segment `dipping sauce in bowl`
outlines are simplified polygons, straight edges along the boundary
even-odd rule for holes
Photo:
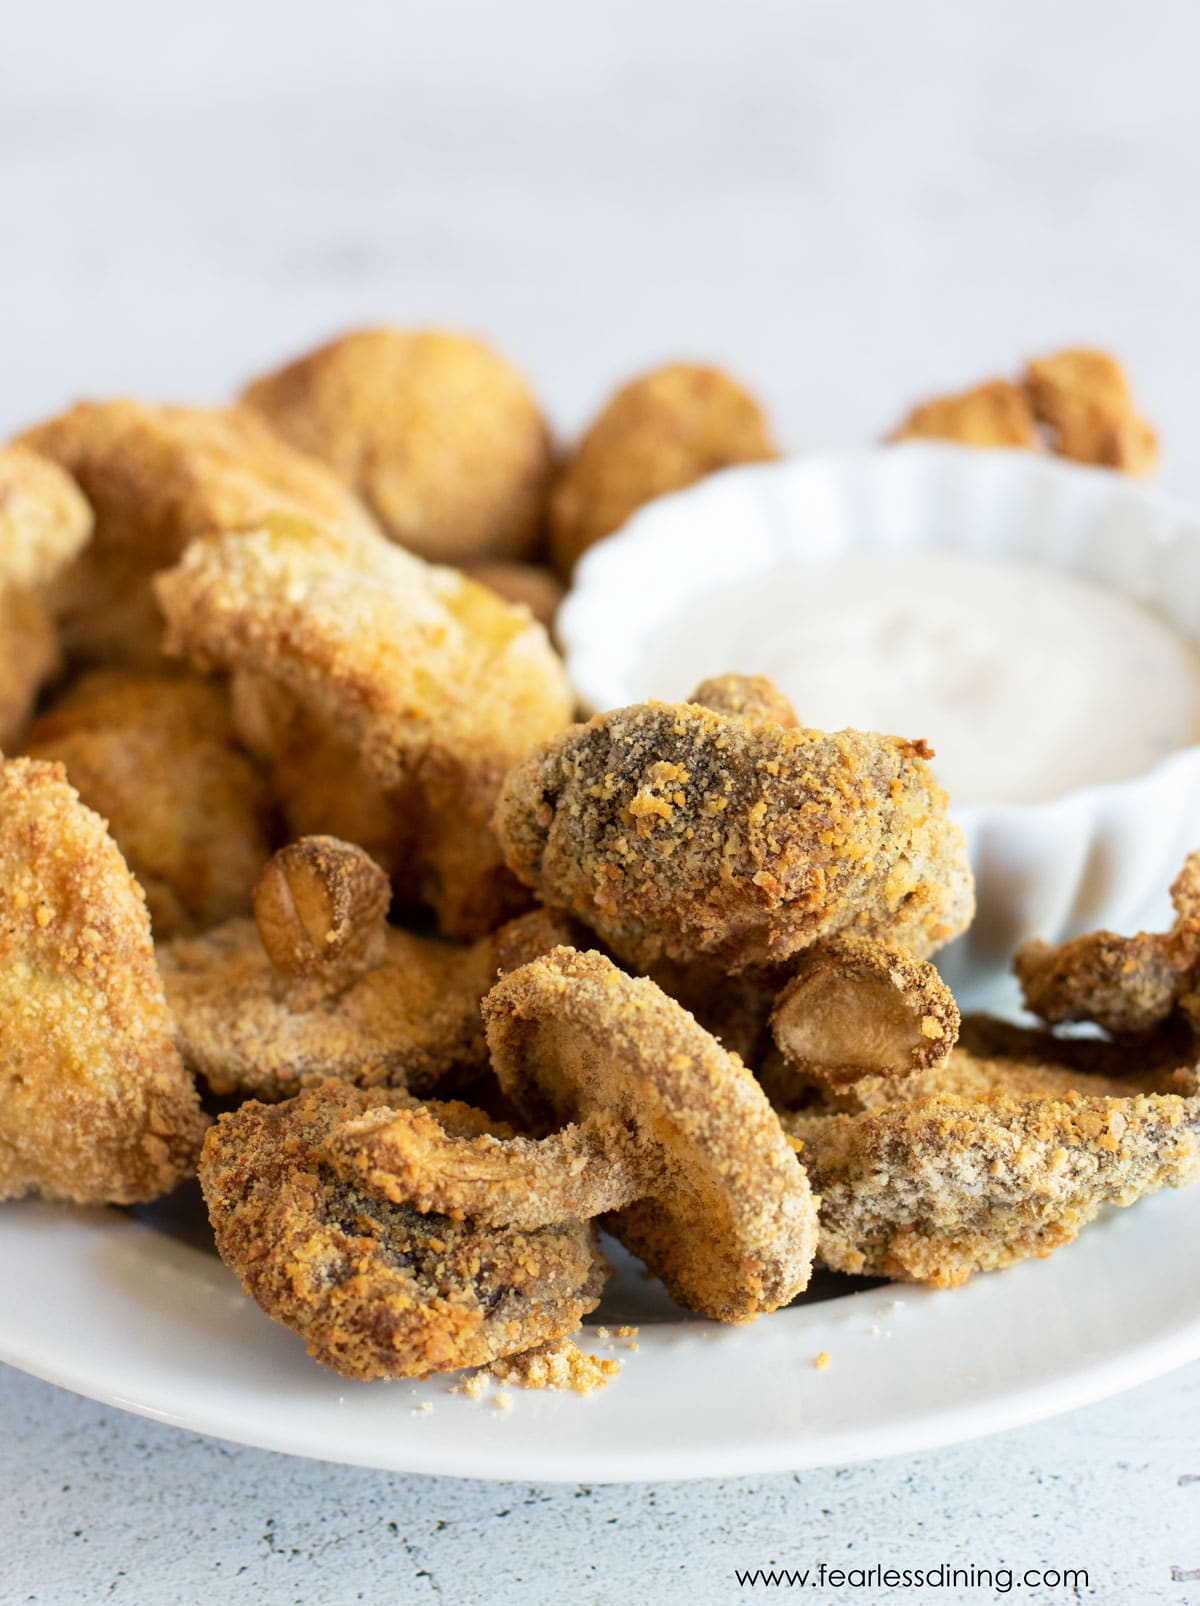
[[[1174,627],[1142,604],[1100,583],[1050,566],[941,551],[854,554],[788,573],[756,578],[697,604],[645,643],[638,679],[668,695],[684,696],[718,663],[770,677],[792,700],[804,725],[827,730],[852,727],[924,737],[936,750],[934,769],[956,804],[1047,801],[1084,786],[1142,776],[1167,755],[1200,741],[1200,654]]]

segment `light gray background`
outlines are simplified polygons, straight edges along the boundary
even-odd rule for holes
[[[725,361],[766,397],[790,446],[855,442],[878,434],[919,394],[1013,368],[1022,356],[1075,339],[1108,343],[1124,355],[1166,445],[1163,483],[1200,502],[1196,57],[1200,17],[1190,0],[818,0],[717,4],[713,0],[292,5],[72,2],[0,12],[0,432],[84,393],[218,400],[252,371],[356,320],[439,321],[489,333],[530,371],[561,429],[572,431],[620,377],[670,355]],[[734,1565],[998,1562],[1090,1567],[1093,1600],[1145,1604],[1199,1601],[1200,1511],[1200,1367],[1056,1423],[949,1452],[843,1471],[670,1487],[562,1489],[409,1479],[290,1461],[175,1434],[0,1370],[0,1602],[300,1602],[735,1601]],[[1008,1597],[1058,1602],[1061,1591]]]

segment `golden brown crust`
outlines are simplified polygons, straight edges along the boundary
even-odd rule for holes
[[[176,562],[191,539],[213,532],[241,528],[277,511],[311,518],[338,528],[371,532],[375,527],[364,509],[325,466],[301,455],[276,436],[258,415],[244,408],[213,410],[116,400],[82,403],[24,434],[23,441],[59,464],[76,478],[95,515],[94,537],[56,587],[56,607],[67,652],[74,661],[151,668],[159,662],[162,622],[150,588],[152,574]]]
[[[328,464],[362,498],[394,540],[433,562],[455,563],[472,558],[518,558],[528,556],[538,543],[542,502],[550,467],[550,438],[536,400],[522,376],[483,341],[455,333],[381,328],[350,333],[249,384],[242,399],[295,446]]]
[[[821,1200],[819,1259],[833,1270],[953,1287],[978,1271],[1002,1268],[1028,1256],[1045,1256],[1071,1239],[1107,1204],[1125,1205],[1164,1186],[1183,1186],[1200,1176],[1200,1100],[1173,1095],[1013,1098],[1001,1094],[975,1101],[944,1098],[852,1115],[783,1115]]]
[[[469,949],[388,927],[383,961],[340,992],[330,993],[325,980],[284,976],[271,965],[252,920],[232,920],[202,936],[161,944],[157,954],[177,1039],[186,1064],[218,1094],[235,1092],[273,1101],[292,1096],[302,1088],[328,1077],[365,1087],[400,1087],[426,1093],[445,1078],[467,1078],[487,1067],[479,1005],[495,974],[492,947],[486,938]]]
[[[155,963],[144,899],[101,819],[81,803],[59,766],[17,758],[0,764],[0,1017],[4,1022],[4,1054],[0,1077],[0,1198],[32,1193],[89,1204],[152,1200],[169,1191],[192,1167],[205,1125],[195,1091],[171,1042],[171,1024]]]
[[[1035,415],[1050,431],[1052,449],[1060,455],[1086,463],[1118,469],[1137,475],[1151,474],[1158,462],[1158,443],[1153,429],[1136,411],[1124,373],[1112,355],[1099,350],[1080,348],[1065,350],[1027,364],[1025,383]]]
[[[15,443],[0,447],[0,580],[33,591],[48,585],[75,558],[91,536],[93,521],[91,508],[71,476],[50,459],[24,445]]]
[[[156,939],[196,933],[248,909],[252,882],[270,851],[271,805],[266,789],[250,760],[234,746],[225,689],[197,678],[118,671],[92,671],[71,684],[54,706],[31,726],[25,748],[35,758],[61,761],[84,801],[107,819],[109,828],[145,891]]]
[[[169,650],[188,653],[201,666],[245,670],[272,680],[357,752],[359,764],[397,808],[397,822],[412,830],[392,858],[409,869],[410,888],[433,907],[447,935],[470,936],[490,929],[521,906],[489,824],[503,776],[510,765],[569,718],[571,698],[561,665],[539,625],[452,570],[433,568],[386,542],[350,540],[289,520],[272,520],[259,529],[194,544],[178,567],[157,579],[158,594],[170,623]]]
[[[1056,946],[1037,940],[1028,941],[1018,950],[1013,963],[1028,1008],[1047,1022],[1090,1021],[1115,1034],[1141,1034],[1168,1026],[1179,1005],[1191,1013],[1190,997],[1200,976],[1200,920],[1197,916],[1197,883],[1200,878],[1200,852],[1191,854],[1170,890],[1177,917],[1169,932],[1122,936],[1105,930],[1093,932]]]
[[[1022,388],[1005,380],[992,380],[964,392],[931,399],[916,406],[887,438],[892,441],[921,438],[944,439],[978,447],[1036,448],[1039,443],[1034,415],[1029,399]]]
[[[387,876],[362,848],[329,836],[305,836],[279,850],[262,869],[253,890],[255,921],[260,941],[274,969],[283,976],[317,980],[329,995],[336,995],[383,961],[386,949],[386,920],[392,892]]]
[[[764,414],[756,401],[732,378],[716,368],[677,363],[639,377],[616,392],[584,434],[557,479],[550,498],[551,549],[556,570],[566,579],[585,550],[623,525],[636,509],[657,496],[684,488],[723,466],[768,459],[777,455]]]
[[[415,903],[415,890],[406,871],[409,862],[408,845],[417,827],[412,800],[402,800],[388,794],[366,770],[356,744],[333,717],[316,713],[281,685],[264,675],[238,671],[230,679],[232,722],[238,739],[269,777],[289,838],[325,833],[361,846],[398,883],[395,889],[405,905]]]
[[[20,740],[40,689],[61,667],[57,633],[46,596],[58,574],[72,561],[88,540],[92,527],[91,510],[71,478],[55,464],[27,447],[15,444],[0,448],[0,748],[12,749]]]
[[[933,966],[904,951],[864,938],[840,936],[813,945],[799,956],[791,979],[778,996],[771,1021],[775,1042],[799,1075],[840,1089],[864,1077],[903,1078],[945,1060],[956,1039],[961,1018],[953,997]]]
[[[897,1106],[917,1106],[938,1098],[983,1103],[998,1096],[1023,1101],[1042,1098],[1065,1099],[1074,1095],[1122,1098],[1132,1094],[1176,1091],[1173,1081],[1174,1066],[1152,1058],[1146,1061],[1126,1047],[1122,1060],[1102,1070],[1050,1060],[1013,1058],[998,1054],[986,1057],[958,1047],[943,1061],[904,1078],[868,1077],[837,1093],[833,1101],[841,1112],[851,1113]]]
[[[328,1083],[282,1105],[247,1104],[218,1120],[206,1141],[199,1171],[220,1255],[267,1315],[301,1335],[313,1357],[349,1378],[417,1377],[492,1360],[570,1334],[597,1304],[607,1270],[590,1227],[573,1221],[529,1233],[463,1224],[378,1199],[339,1180],[321,1160],[321,1148],[340,1124],[378,1107],[389,1097]]]
[[[609,1219],[610,1228],[660,1277],[677,1300],[719,1321],[743,1322],[788,1302],[808,1284],[815,1223],[814,1203],[773,1112],[750,1072],[647,978],[630,978],[601,955],[560,948],[499,980],[483,1004],[489,1048],[502,1089],[536,1132],[549,1133],[567,1124],[586,1125],[595,1114],[624,1125],[635,1172],[647,1150],[660,1156],[661,1180],[643,1179],[650,1192]]]
[[[584,919],[617,955],[646,970],[662,959],[716,963],[732,972],[776,966],[817,939],[845,929],[900,944],[923,958],[966,927],[974,908],[963,836],[945,815],[945,797],[931,777],[923,744],[852,731],[831,734],[750,723],[689,704],[646,703],[608,713],[566,730],[509,772],[495,820],[510,867],[545,900]]]

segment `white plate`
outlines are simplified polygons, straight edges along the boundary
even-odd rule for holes
[[[625,1260],[605,1308],[640,1325],[637,1352],[613,1341],[624,1372],[608,1389],[590,1397],[514,1391],[511,1411],[451,1394],[447,1377],[418,1384],[348,1384],[309,1360],[299,1340],[263,1317],[206,1245],[189,1191],[158,1212],[78,1211],[36,1203],[5,1204],[0,1217],[0,1360],[100,1401],[179,1427],[270,1450],[395,1471],[540,1481],[607,1481],[725,1476],[836,1464],[924,1449],[1028,1422],[1102,1398],[1200,1356],[1200,1187],[1112,1213],[1047,1262],[1029,1262],[947,1293],[888,1285],[798,1306],[738,1330],[685,1319]],[[591,1328],[581,1341],[605,1353]],[[822,1349],[832,1358],[822,1371],[813,1362]]]

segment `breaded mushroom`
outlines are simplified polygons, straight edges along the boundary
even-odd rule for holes
[[[191,539],[213,532],[241,528],[277,511],[364,533],[376,529],[366,511],[328,469],[290,447],[256,414],[244,407],[216,410],[113,400],[82,403],[24,434],[23,441],[65,468],[77,480],[95,515],[94,537],[56,585],[56,608],[68,657],[74,662],[152,668],[159,663],[163,625],[150,588],[152,575],[176,562]]]
[[[1031,1256],[1045,1257],[1070,1240],[1108,1204],[1126,1205],[1165,1186],[1183,1186],[1200,1178],[1200,1101],[1191,1082],[1185,1092],[1117,1097],[1066,1095],[1022,1099],[1001,1094],[970,1101],[948,1097],[890,1105],[858,1115],[787,1114],[781,1118],[821,1200],[818,1258],[832,1270],[954,1287],[978,1271],[997,1269]]]
[[[479,936],[522,907],[522,894],[505,868],[490,820],[505,772],[535,744],[565,724],[573,704],[564,672],[540,625],[455,571],[433,567],[385,541],[348,539],[293,520],[276,519],[252,530],[195,543],[175,569],[159,577],[156,591],[169,622],[168,650],[188,654],[198,667],[246,671],[279,685],[356,754],[356,770],[341,778],[341,786],[355,786],[361,769],[394,807],[398,838],[388,856],[402,899],[419,898],[433,909],[446,936]],[[332,824],[310,818],[308,830],[333,830]]]
[[[1028,1009],[1051,1024],[1088,1020],[1115,1034],[1140,1034],[1165,1026],[1179,1007],[1200,1030],[1200,998],[1195,997],[1200,981],[1200,854],[1190,855],[1170,891],[1177,918],[1169,932],[1122,936],[1102,929],[1055,946],[1038,940],[1027,941],[1017,952],[1013,964]]]
[[[532,1130],[548,1139],[547,1208],[560,1209],[567,1198],[587,1208],[575,1185],[594,1188],[597,1207],[616,1211],[606,1223],[680,1302],[716,1320],[741,1323],[787,1303],[807,1286],[815,1237],[815,1203],[768,1101],[749,1070],[649,979],[629,977],[600,954],[559,948],[500,979],[483,1003],[489,1049],[502,1090]],[[521,1153],[522,1166],[536,1169],[538,1155]]]
[[[849,730],[830,734],[723,714],[692,704],[648,703],[612,711],[561,733],[510,771],[497,807],[496,826],[511,869],[547,902],[583,919],[618,957],[646,971],[665,958],[685,965],[702,960],[733,973],[776,967],[818,939],[844,931],[905,947],[923,958],[964,929],[973,913],[973,890],[962,833],[945,815],[945,797],[928,769],[925,744]]]
[[[1036,421],[1029,398],[1021,387],[1005,380],[993,380],[961,393],[934,398],[916,406],[887,438],[892,441],[926,438],[948,440],[975,447],[1001,447],[1035,449],[1039,444]]]
[[[487,1362],[572,1333],[597,1303],[608,1271],[591,1226],[572,1220],[529,1232],[463,1223],[384,1200],[338,1177],[323,1160],[322,1148],[341,1123],[361,1116],[396,1095],[357,1090],[330,1083],[274,1107],[251,1102],[218,1120],[205,1143],[199,1174],[220,1255],[267,1315],[301,1335],[313,1357],[349,1378],[417,1377]],[[439,1106],[439,1115],[452,1128],[473,1134],[482,1130],[479,1114],[459,1106]]]
[[[143,895],[99,817],[81,803],[59,766],[21,758],[0,762],[0,1017],[4,1022],[0,1086],[0,1199],[29,1193],[86,1204],[146,1202],[170,1191],[193,1167],[205,1125],[195,1090],[172,1043],[171,1023],[155,962]]]
[[[98,669],[84,675],[31,727],[24,749],[35,758],[61,761],[84,801],[107,819],[109,828],[145,891],[156,939],[196,933],[247,910],[254,880],[270,852],[271,807],[265,784],[246,755],[234,744],[225,688],[195,677]]]
[[[660,368],[631,381],[615,393],[583,435],[556,480],[550,499],[551,552],[556,569],[566,580],[584,551],[622,526],[640,506],[658,496],[684,488],[719,469],[736,464],[771,459],[777,454],[764,413],[753,397],[728,375],[717,368],[681,363]]]
[[[1153,428],[1137,413],[1124,372],[1114,358],[1106,352],[1085,348],[1067,349],[1028,363],[1024,381],[1036,417],[1048,428],[1052,449],[1060,455],[1080,462],[1118,469],[1134,475],[1148,475],[1158,464],[1158,442]]]
[[[380,328],[349,333],[251,383],[242,399],[295,447],[323,461],[360,495],[392,539],[430,561],[455,564],[470,560],[527,558],[539,540],[542,504],[551,461],[549,434],[537,402],[524,378],[486,343],[464,335],[442,331]]]
[[[440,1084],[469,1085],[488,1069],[480,1007],[499,970],[519,965],[555,946],[562,932],[558,923],[525,916],[467,947],[416,935],[385,924],[389,890],[383,873],[360,848],[328,838],[305,838],[282,849],[265,866],[254,889],[255,920],[235,919],[198,937],[159,944],[158,959],[183,1061],[214,1091],[278,1102],[323,1079],[427,1094]]]
[[[59,642],[48,599],[57,576],[77,555],[92,534],[91,510],[72,479],[54,463],[23,445],[0,446],[0,748],[12,748],[20,739],[40,689],[60,668]]]

